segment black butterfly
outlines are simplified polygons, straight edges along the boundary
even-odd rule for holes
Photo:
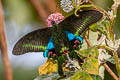
[[[68,47],[70,51],[70,48],[71,50],[73,45],[70,43],[74,40],[78,38],[76,37],[80,35],[92,24],[95,23],[101,19],[103,15],[103,14],[98,11],[94,10],[87,10],[85,11],[79,12],[78,15],[79,15],[78,17],[74,15],[74,14],[68,17],[61,22],[62,23],[56,24],[53,20],[52,25],[54,27],[49,27],[37,30],[34,31],[29,33],[23,37],[18,41],[13,49],[13,54],[15,55],[19,55],[24,54],[28,52],[42,52],[46,50],[46,48],[48,52],[51,51],[55,52],[55,53],[58,57],[60,54],[61,48],[66,47]],[[61,67],[62,63],[58,63],[60,70],[58,70],[59,74],[62,75],[63,73]],[[60,62],[59,58],[58,61],[59,62]],[[81,41],[80,38],[79,41]],[[49,54],[45,55],[48,56],[48,55]],[[49,45],[47,44],[50,43]],[[70,37],[69,35],[70,33]],[[71,36],[72,35],[74,36]]]

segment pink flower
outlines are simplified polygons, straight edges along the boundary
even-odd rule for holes
[[[55,57],[56,55],[54,52],[53,56]]]
[[[69,52],[68,50],[64,50],[65,55],[66,53],[70,53]]]
[[[52,54],[51,50],[48,54],[48,56],[51,56]]]
[[[81,43],[77,40],[76,39],[74,43],[76,44],[78,44]]]
[[[64,16],[62,16],[62,14],[58,12],[57,12],[55,13],[54,13],[48,16],[47,23],[48,23],[48,27],[52,27],[52,26],[51,22],[54,21],[55,21],[56,24],[58,24],[62,21],[64,20]]]
[[[76,45],[73,45],[73,48],[76,48]]]

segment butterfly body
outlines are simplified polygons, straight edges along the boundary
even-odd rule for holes
[[[67,31],[62,30],[62,28],[59,28],[57,24],[56,23],[52,24],[53,26],[52,33],[50,38],[46,49],[44,53],[44,57],[49,57],[48,54],[48,52],[54,49],[55,49],[55,52],[58,56],[62,54],[60,53],[61,49],[65,47],[69,49],[69,50],[73,50],[73,45],[71,45],[75,42],[72,43],[72,41],[76,40],[80,40],[79,41],[81,44],[83,40],[82,37],[78,36],[75,35]]]
[[[61,48],[66,47],[71,47],[70,43],[65,33],[64,34],[64,30],[61,29],[63,28],[60,28],[57,24],[53,24],[53,28],[52,37],[54,45],[56,50],[55,49],[56,53],[60,53]]]

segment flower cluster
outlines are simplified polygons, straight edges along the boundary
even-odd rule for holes
[[[51,25],[52,21],[55,21],[56,24],[58,24],[62,21],[64,20],[64,16],[60,13],[56,12],[57,13],[54,13],[48,16],[47,23],[48,21],[48,27],[52,27],[52,23]]]
[[[60,3],[61,6],[64,11],[68,13],[69,12],[73,10],[74,8],[72,5],[72,0],[61,0]]]

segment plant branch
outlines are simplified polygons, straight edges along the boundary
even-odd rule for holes
[[[0,0],[0,45],[2,54],[2,58],[4,66],[5,73],[6,77],[6,80],[12,80],[12,70],[10,64],[10,62],[8,56],[7,44],[4,30],[4,23],[3,16],[2,5],[2,1]]]
[[[55,0],[46,0],[45,3],[49,12],[51,13],[56,12],[57,8],[58,10],[59,12],[59,7],[58,9],[56,2],[55,4]]]
[[[114,50],[111,48],[105,45],[97,45],[97,48],[101,48],[106,50],[107,51],[113,52]]]
[[[116,68],[118,73],[119,79],[120,77],[120,65],[118,57],[118,53],[116,52],[114,52],[114,57],[116,64]]]
[[[46,12],[40,3],[39,0],[31,0],[31,1],[33,5],[36,9],[38,12],[38,13],[45,25],[47,25],[46,20],[48,16],[47,12]]]
[[[118,78],[112,71],[106,63],[103,64],[104,67],[115,80],[120,80]]]
[[[88,47],[91,47],[92,45],[88,38],[86,37],[84,38],[87,43]]]
[[[89,3],[93,5],[94,7],[95,8],[100,11],[106,16],[107,16],[108,20],[110,20],[110,16],[107,12],[107,11],[95,5],[94,4],[93,2],[89,0]]]

